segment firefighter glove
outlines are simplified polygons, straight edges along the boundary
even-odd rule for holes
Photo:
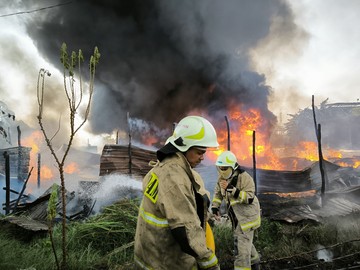
[[[229,184],[226,189],[227,192],[233,193],[236,189],[233,185]]]
[[[229,184],[227,188],[226,189],[227,192],[231,193],[232,196],[236,198],[239,196],[240,190],[233,186],[234,185]]]

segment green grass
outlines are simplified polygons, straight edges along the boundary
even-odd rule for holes
[[[70,222],[67,227],[68,269],[80,270],[103,269],[121,269],[120,265],[125,265],[133,259],[133,247],[131,244],[135,233],[138,207],[138,201],[132,201],[124,200],[102,209],[102,213],[89,219],[84,222]],[[25,238],[24,235],[28,232],[2,224],[2,228],[0,231],[0,269],[26,269],[32,267],[38,270],[43,270],[57,269],[54,255],[53,254],[50,241],[48,237],[33,237],[31,240],[28,234]],[[54,228],[54,236],[58,259],[61,259],[61,225],[57,224]]]
[[[338,269],[355,261],[360,261],[360,213],[345,217],[329,218],[320,223],[304,222],[292,224],[270,220],[262,217],[262,224],[255,234],[254,243],[261,255],[262,269],[289,269],[303,265],[310,265],[318,262],[315,251],[321,245],[329,248],[333,253],[335,258],[350,254],[349,258],[336,259],[330,264],[315,265],[305,269]],[[106,270],[128,270],[132,268],[133,260],[133,242],[136,226],[139,201],[123,200],[103,209],[101,214],[82,222],[70,222],[67,227],[68,269],[81,270]],[[0,223],[0,269],[15,270],[25,269],[32,270],[45,270],[57,269],[49,238],[45,236],[30,237],[27,232]],[[222,270],[233,269],[233,237],[231,228],[228,223],[220,225],[212,226],[216,245],[216,253],[221,265]],[[54,237],[58,258],[61,259],[61,225],[56,225],[54,229]]]
[[[321,269],[338,269],[333,267],[343,267],[352,262],[360,259],[360,213],[342,217],[334,217],[325,219],[322,223],[306,222],[301,222],[293,224],[282,222],[269,220],[268,218],[262,218],[262,224],[255,234],[254,243],[261,255],[262,265],[262,269],[289,269],[303,265],[313,265],[309,269],[314,269],[319,266],[324,267]],[[213,229],[216,245],[216,253],[221,263],[222,270],[231,269],[233,260],[232,251],[233,243],[231,227],[224,225],[216,225]],[[334,262],[328,263],[323,263],[317,259],[317,251],[321,246],[326,247],[333,253]],[[340,258],[338,257],[349,256],[348,258]]]
[[[322,265],[323,269],[338,269],[334,266],[343,267],[353,260],[359,258],[359,254],[350,256],[349,260],[340,258],[344,256],[360,252],[360,242],[355,240],[360,240],[360,225],[359,221],[360,213],[343,217],[335,217],[324,219],[322,223],[302,222],[297,224],[277,223],[279,227],[278,236],[276,244],[279,248],[277,249],[274,248],[267,250],[265,246],[260,246],[263,251],[264,260],[271,261],[267,264],[271,266],[266,269],[272,269],[272,260],[287,267],[294,267],[300,265],[306,265],[317,264],[317,268]],[[325,247],[333,253],[333,258],[339,258],[330,263],[322,263],[318,260],[316,251],[322,247]],[[263,223],[274,223],[274,221],[267,221]],[[266,234],[263,230],[264,235],[262,237],[266,239]]]
[[[42,270],[57,269],[54,256],[52,252],[50,241],[46,238],[35,238],[29,242],[25,242],[15,239],[13,235],[1,230],[0,233],[1,244],[0,251],[0,269],[5,269],[9,270],[33,268],[37,270]],[[94,249],[93,250],[90,246],[82,249],[69,249],[68,261],[69,269],[97,269],[92,267],[101,259],[101,255]],[[59,257],[61,250],[59,246],[57,250]]]

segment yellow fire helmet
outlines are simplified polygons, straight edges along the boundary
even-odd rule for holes
[[[232,175],[234,171],[238,166],[237,159],[235,155],[230,151],[223,151],[225,152],[221,153],[217,159],[215,164],[219,173],[223,179],[229,179]]]
[[[216,161],[215,165],[221,167],[231,167],[235,170],[238,165],[237,162],[237,159],[235,155],[230,151],[223,151],[218,157]]]
[[[185,152],[191,147],[195,146],[207,148],[215,148],[219,146],[217,139],[217,135],[215,130],[212,124],[206,119],[202,117],[198,116],[187,116],[180,121],[176,126],[172,136],[169,137],[166,142],[169,142],[180,151]]]

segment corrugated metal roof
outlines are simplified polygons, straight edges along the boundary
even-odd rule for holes
[[[274,219],[280,219],[289,222],[297,222],[301,220],[310,220],[319,221],[323,217],[334,215],[342,216],[355,212],[360,211],[360,181],[360,171],[349,168],[345,168],[324,160],[324,169],[326,173],[327,181],[326,192],[325,196],[326,200],[322,206],[320,201],[321,177],[319,166],[319,162],[315,162],[309,167],[301,171],[281,171],[257,169],[256,179],[257,181],[257,191],[259,199],[265,214]],[[100,175],[104,175],[114,173],[129,174],[129,169],[131,165],[133,176],[143,177],[151,168],[148,164],[149,161],[156,160],[156,152],[133,146],[131,148],[131,164],[129,154],[129,147],[121,145],[105,145],[100,163]],[[202,164],[194,169],[200,173],[204,180],[206,188],[212,193],[217,180],[217,173],[215,165],[207,166]],[[302,193],[300,192],[312,191],[312,195],[305,198],[292,198],[290,193]],[[242,167],[251,175],[253,175],[253,168]],[[279,196],[280,193],[289,194],[286,198]]]
[[[338,216],[344,216],[356,212],[360,212],[360,186],[356,186],[354,187],[350,187],[339,190],[335,190],[325,193],[324,201],[321,208],[315,209],[313,211],[315,214],[321,217]]]

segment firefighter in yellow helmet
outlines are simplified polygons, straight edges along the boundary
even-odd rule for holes
[[[253,244],[254,230],[260,227],[261,220],[260,215],[260,207],[259,202],[255,194],[255,185],[252,177],[238,165],[236,156],[230,151],[224,151],[218,158],[215,164],[217,168],[219,177],[215,188],[211,207],[213,212],[219,219],[219,208],[224,199],[227,207],[227,213],[231,221],[234,235],[234,240],[235,246],[234,250],[235,254],[234,269],[241,270],[259,269],[259,264],[260,260],[258,252]]]
[[[210,122],[204,118],[197,116],[187,116],[181,120],[175,128],[172,136],[168,138],[165,145],[157,151],[157,162],[143,179],[143,198],[140,206],[135,236],[134,257],[136,269],[175,270],[205,269],[214,270],[220,269],[217,258],[213,250],[206,246],[205,228],[210,200],[209,192],[205,190],[202,178],[193,168],[203,160],[207,147],[218,147],[217,136],[214,128]]]

